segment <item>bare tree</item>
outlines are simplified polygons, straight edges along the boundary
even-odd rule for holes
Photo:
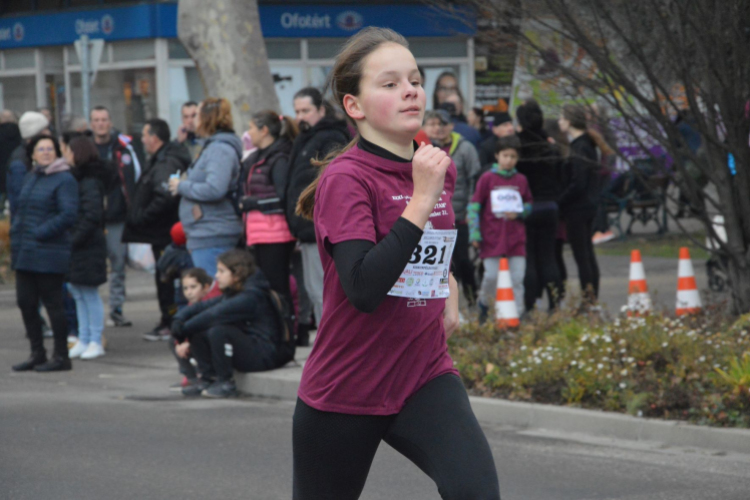
[[[279,110],[279,104],[268,62],[266,47],[261,31],[257,0],[226,0],[207,2],[203,0],[179,0],[178,13],[178,37],[199,69],[206,96],[227,98],[232,105],[235,124],[239,131],[246,127],[252,114],[263,109]]]
[[[619,117],[635,142],[642,143],[644,136],[660,145],[675,162],[669,172],[691,204],[709,236],[717,237],[711,221],[711,214],[723,215],[727,239],[709,251],[726,263],[731,288],[732,308],[735,313],[750,313],[750,98],[750,58],[747,53],[750,36],[750,1],[740,0],[466,0],[469,4],[499,21],[498,34],[515,36],[520,45],[535,51],[547,70],[563,76],[571,99],[584,104],[596,100],[607,104]],[[530,35],[541,31],[548,32],[585,55],[585,64],[566,64],[552,54],[543,37]],[[697,152],[687,146],[684,134],[686,124],[700,136],[701,147]],[[716,187],[717,198],[708,196],[698,178],[705,179]],[[734,159],[734,172],[729,167],[730,157]]]

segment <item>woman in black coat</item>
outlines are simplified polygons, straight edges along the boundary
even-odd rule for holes
[[[104,355],[102,344],[102,333],[104,326],[104,307],[97,288],[107,281],[106,259],[107,255],[104,231],[105,218],[104,207],[104,197],[107,192],[108,180],[111,176],[109,167],[100,159],[95,145],[89,137],[64,134],[62,143],[64,157],[73,167],[71,171],[77,180],[79,188],[79,203],[78,220],[72,231],[72,251],[69,275],[69,290],[76,302],[76,311],[79,327],[78,341],[69,351],[70,358],[93,359]]]
[[[599,191],[600,151],[605,145],[599,145],[587,130],[587,119],[585,109],[577,105],[566,105],[558,121],[561,132],[567,133],[571,140],[569,154],[564,169],[564,188],[559,200],[560,209],[566,224],[567,235],[577,266],[584,303],[593,304],[597,301],[599,289],[600,273],[592,243],[593,225],[596,214]]]
[[[50,136],[39,135],[31,139],[27,146],[27,155],[34,167],[25,175],[22,187],[17,199],[10,233],[11,241],[11,265],[16,274],[17,301],[31,346],[31,357],[26,361],[13,366],[13,371],[24,371],[35,370],[41,372],[71,370],[67,347],[67,323],[63,306],[63,282],[70,265],[71,246],[70,229],[75,223],[78,210],[78,188],[69,166],[62,158],[58,141]],[[54,354],[48,363],[42,335],[42,321],[39,311],[40,300],[47,311],[54,335]]]

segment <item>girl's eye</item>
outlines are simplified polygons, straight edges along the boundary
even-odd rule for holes
[[[413,81],[412,84],[413,86],[417,87],[421,86],[421,81]]]
[[[383,86],[387,88],[392,88],[396,86],[396,84],[394,83],[388,83]]]

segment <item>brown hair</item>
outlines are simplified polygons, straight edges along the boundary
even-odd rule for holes
[[[274,111],[270,110],[265,110],[253,114],[251,120],[259,130],[266,126],[271,136],[276,140],[282,137],[292,141],[296,138],[298,131],[296,124],[290,117],[278,114]]]
[[[363,61],[383,44],[392,43],[408,48],[408,43],[403,36],[390,29],[373,27],[367,27],[350,38],[343,46],[337,56],[327,84],[331,91],[336,102],[343,107],[343,100],[346,95],[358,96],[360,92],[360,83],[363,73]],[[355,146],[359,139],[358,134],[346,146],[331,153],[322,160],[313,162],[319,169],[318,178],[301,193],[296,209],[296,213],[308,219],[312,219],[315,201],[315,195],[320,177],[330,162],[335,158]]]
[[[200,124],[197,130],[198,135],[205,137],[210,137],[220,130],[229,131],[233,131],[233,121],[230,103],[224,98],[214,98],[210,97],[201,102],[199,109]]]
[[[246,281],[249,277],[255,274],[256,270],[256,262],[254,257],[249,251],[242,249],[233,249],[221,254],[217,260],[229,269],[236,281],[229,292],[239,292],[243,288]]]
[[[186,278],[193,278],[203,287],[211,285],[214,281],[212,279],[204,269],[200,268],[191,268],[182,272],[181,276],[181,280],[184,280]]]
[[[97,147],[89,137],[81,135],[71,139],[67,145],[71,149],[74,158],[75,166],[81,166],[87,164],[100,158]]]

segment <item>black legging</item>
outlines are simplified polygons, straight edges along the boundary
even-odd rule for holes
[[[582,295],[585,300],[593,303],[598,299],[600,275],[592,240],[592,229],[596,212],[595,208],[586,210],[574,211],[565,214],[566,229],[569,242],[577,265]]]
[[[31,346],[32,355],[45,355],[42,327],[42,319],[39,309],[40,299],[49,317],[54,337],[54,356],[64,359],[68,359],[67,334],[67,322],[63,302],[63,290],[64,274],[59,274],[31,272],[16,270],[16,285],[17,303],[21,311],[24,324]]]
[[[253,245],[253,249],[258,266],[261,270],[270,284],[271,289],[285,297],[289,304],[293,304],[290,289],[290,272],[291,258],[296,242],[288,242],[286,243],[262,244]]]
[[[270,342],[253,335],[249,335],[237,327],[229,325],[218,325],[193,336],[190,341],[190,350],[198,365],[198,370],[204,379],[217,378],[220,382],[233,379],[233,369],[243,373],[271,370],[277,367],[275,360],[276,354],[276,349]]]
[[[316,500],[321,499],[351,500],[359,498],[365,484],[371,464],[382,439],[414,463],[434,480],[443,499],[481,500],[500,500],[498,479],[490,447],[471,409],[466,391],[459,378],[449,373],[432,380],[410,398],[399,414],[386,416],[352,415],[319,411],[298,399],[293,421],[294,500]]]
[[[457,233],[457,238],[452,259],[455,267],[457,281],[462,284],[465,295],[472,305],[476,297],[477,287],[475,279],[475,270],[469,255],[469,228],[467,223],[456,223]]]
[[[524,282],[525,293],[524,298],[525,308],[528,312],[534,307],[536,300],[542,296],[545,288],[548,290],[550,309],[554,309],[562,297],[562,284],[555,254],[555,245],[559,216],[559,212],[555,203],[541,207],[533,206],[531,214],[526,218],[526,272]]]

